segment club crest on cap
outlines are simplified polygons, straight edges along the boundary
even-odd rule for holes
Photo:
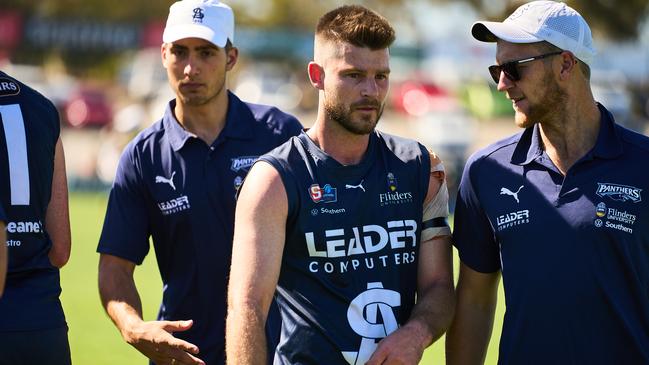
[[[204,12],[202,8],[201,8],[198,7],[193,9],[193,16],[192,18],[194,23],[202,23],[203,21],[204,15],[205,17]]]

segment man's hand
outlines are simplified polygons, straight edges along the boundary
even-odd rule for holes
[[[157,365],[206,365],[202,360],[194,356],[199,353],[199,348],[195,345],[183,340],[176,338],[172,335],[175,332],[185,331],[191,328],[194,323],[190,320],[186,321],[143,321],[132,326],[122,334],[125,340]]]
[[[377,348],[369,360],[365,365],[414,365],[418,364],[422,357],[425,348],[418,345],[422,342],[413,340],[422,335],[421,331],[416,330],[413,326],[405,325],[383,339],[379,343]]]

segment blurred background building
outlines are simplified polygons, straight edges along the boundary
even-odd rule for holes
[[[50,98],[59,109],[63,128],[62,136],[66,150],[70,189],[105,189],[111,185],[120,151],[137,132],[161,117],[166,103],[173,97],[160,62],[160,47],[165,18],[172,1],[131,0],[127,2],[104,0],[3,0],[0,4],[0,69],[30,85]],[[416,138],[442,156],[449,171],[449,184],[453,191],[465,160],[472,151],[514,131],[511,103],[496,91],[486,67],[494,62],[495,47],[472,40],[468,29],[475,20],[487,18],[501,20],[522,2],[505,0],[465,0],[461,1],[425,0],[362,0],[357,2],[377,10],[393,22],[397,31],[397,42],[391,50],[392,85],[387,108],[379,129]],[[307,81],[306,66],[311,57],[313,29],[320,15],[345,2],[330,0],[233,0],[228,2],[235,10],[237,25],[234,44],[240,49],[241,58],[230,78],[229,88],[246,101],[275,105],[297,116],[307,127],[314,120],[318,94]],[[575,0],[567,2],[590,21],[598,51],[592,74],[593,91],[596,98],[612,111],[621,123],[646,134],[649,118],[649,0],[626,0],[622,2]]]

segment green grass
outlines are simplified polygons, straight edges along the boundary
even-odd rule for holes
[[[75,193],[70,196],[70,209],[73,240],[72,254],[69,263],[61,270],[62,300],[69,328],[69,335],[73,364],[79,365],[128,364],[146,364],[146,359],[132,347],[124,342],[119,333],[103,310],[99,297],[97,285],[97,268],[99,255],[95,252],[103,221],[106,205],[106,196],[101,194],[83,194]],[[151,253],[142,265],[136,268],[135,277],[143,304],[144,317],[148,320],[155,319],[161,296],[161,283],[154,257]]]
[[[69,336],[74,365],[146,364],[146,359],[124,341],[102,308],[97,289],[97,267],[99,255],[95,252],[106,208],[106,197],[102,194],[73,193],[70,198],[70,206],[73,240],[72,254],[69,262],[61,271],[61,284],[63,289],[62,300],[70,330]],[[137,286],[141,295],[145,320],[154,320],[161,297],[161,282],[152,250],[142,265],[136,268],[135,274]],[[504,308],[502,291],[501,287],[493,337],[489,349],[486,364],[495,364],[497,360],[497,347]],[[427,350],[421,363],[427,365],[444,364],[444,337]]]

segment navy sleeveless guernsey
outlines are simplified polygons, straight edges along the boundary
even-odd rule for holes
[[[52,102],[33,89],[0,71],[0,203],[4,208],[6,214],[8,257],[8,265],[5,292],[0,301],[0,333],[18,331],[31,331],[66,327],[66,323],[59,297],[61,292],[59,270],[51,264],[48,256],[52,242],[46,230],[46,212],[50,199],[54,169],[55,147],[60,134],[60,128],[58,112]]]
[[[282,179],[288,196],[288,214],[286,226],[286,239],[277,290],[277,299],[282,315],[282,335],[274,357],[274,364],[353,364],[366,362],[374,351],[379,341],[407,321],[415,303],[418,259],[423,204],[427,191],[430,169],[429,155],[425,147],[416,142],[376,131],[371,134],[367,151],[358,165],[343,166],[318,148],[304,132],[261,158],[276,168]]]

